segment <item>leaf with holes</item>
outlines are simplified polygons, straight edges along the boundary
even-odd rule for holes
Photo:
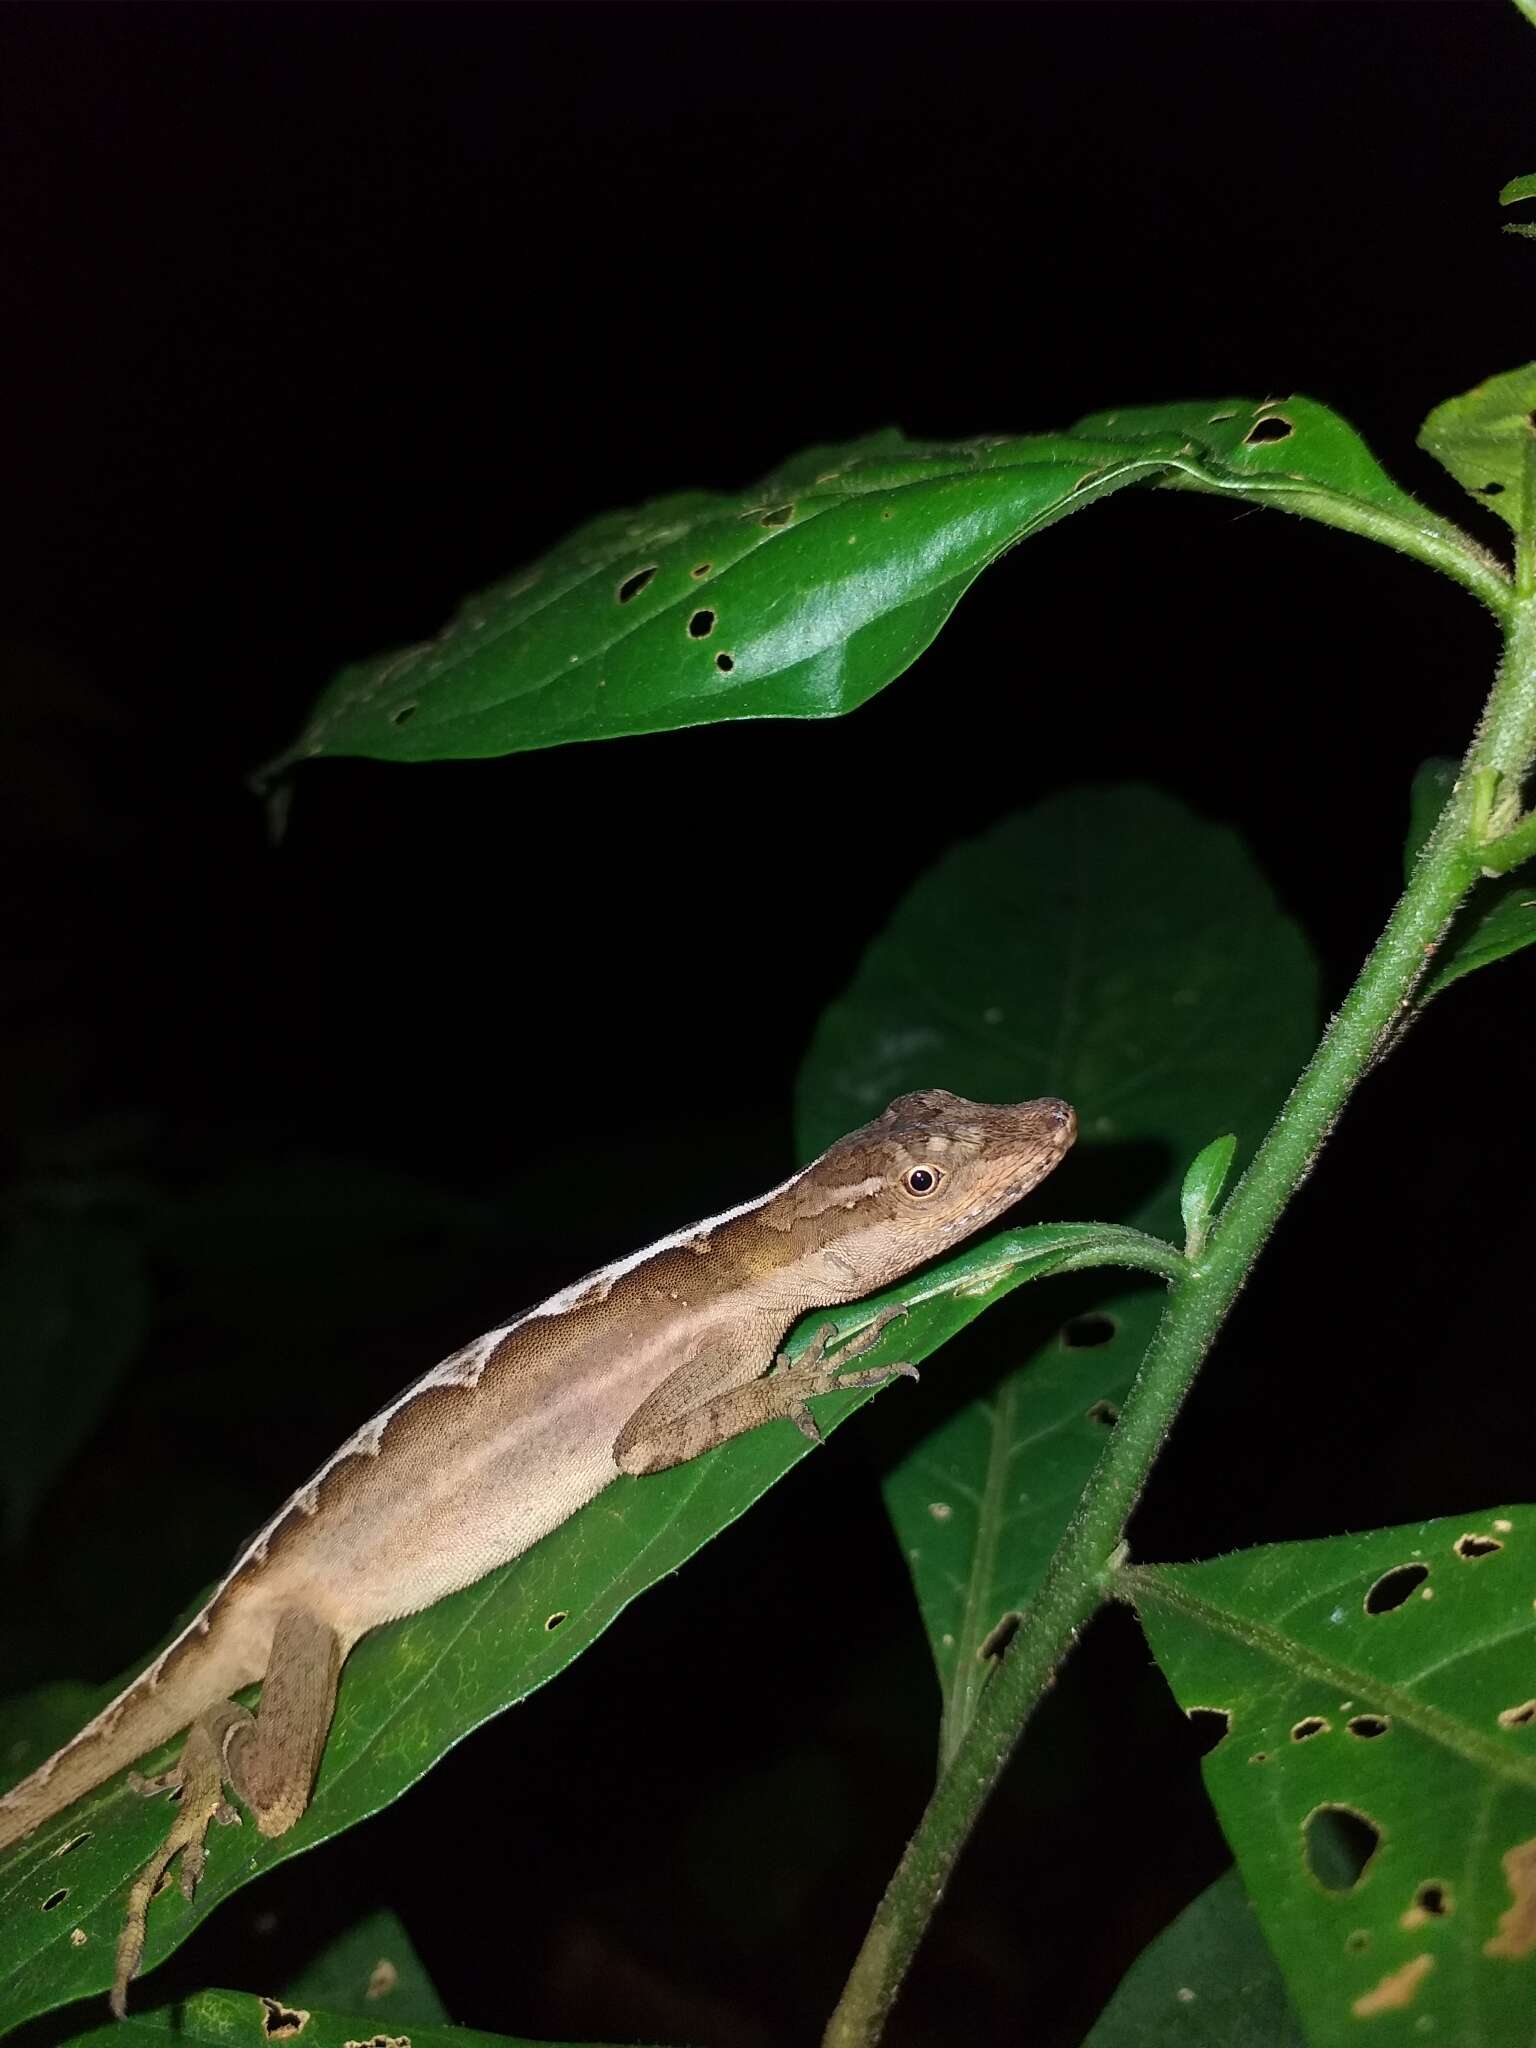
[[[1265,1942],[1236,1871],[1229,1871],[1207,1888],[1141,1953],[1084,2043],[1082,2048],[1307,2048],[1277,1966]]]
[[[1479,881],[1442,942],[1435,963],[1417,994],[1420,1006],[1463,977],[1536,943],[1536,876],[1530,869]],[[1410,798],[1410,824],[1404,855],[1405,876],[1411,877],[1414,865],[1456,780],[1460,764],[1443,756],[1425,760],[1415,775]]]
[[[1487,379],[1472,390],[1442,403],[1426,417],[1418,444],[1433,456],[1476,500],[1494,512],[1520,534],[1528,534],[1536,523],[1536,362]]]
[[[1226,1716],[1227,1732],[1203,1759],[1207,1785],[1313,2048],[1368,2039],[1387,2048],[1434,2039],[1493,2048],[1530,2048],[1536,1972],[1536,1507],[1514,1508],[1319,1541],[1272,1546],[1203,1563],[1130,1568],[1122,1578],[1181,1705]]]
[[[1099,414],[1064,432],[943,444],[909,441],[897,430],[803,453],[745,493],[680,493],[590,521],[538,562],[469,599],[431,642],[346,667],[323,692],[303,733],[258,779],[268,781],[308,758],[349,754],[404,761],[481,756],[750,717],[827,717],[848,713],[899,675],[927,648],[975,577],[1017,542],[1132,483],[1172,481],[1278,503],[1400,546],[1502,604],[1504,573],[1475,542],[1392,485],[1348,423],[1312,400],[1208,402]]]
[[[983,1100],[1058,1093],[1078,1105],[1081,1141],[1052,1184],[1059,1206],[1118,1216],[1166,1238],[1178,1229],[1181,1168],[1215,1124],[1253,1148],[1314,1040],[1317,983],[1308,949],[1236,836],[1150,790],[1127,788],[1070,793],[1017,816],[949,855],[915,886],[861,963],[850,990],[825,1013],[800,1079],[799,1131],[808,1148],[866,1118],[885,1099],[912,1086],[941,1084]],[[1114,1281],[1084,1303],[1104,1314],[1103,1345],[1067,1343],[1034,1329],[1013,1338],[1009,1377],[938,1425],[886,1478],[886,1499],[911,1569],[945,1693],[944,1754],[962,1735],[1000,1630],[1029,1597],[1093,1464],[1155,1320],[1159,1298]]]
[[[274,1864],[314,1846],[391,1802],[471,1730],[557,1675],[645,1589],[675,1570],[812,1450],[805,1439],[789,1424],[757,1430],[689,1463],[639,1481],[621,1479],[518,1561],[422,1613],[366,1636],[345,1664],[334,1722],[311,1804],[293,1830],[269,1840],[250,1828],[214,1832],[208,1866],[192,1904],[169,1889],[149,1913],[146,1970],[167,1956],[219,1901]],[[107,1987],[126,1889],[165,1833],[167,1804],[134,1796],[121,1776],[9,1851],[0,1870],[0,2028]],[[1038,1225],[998,1234],[871,1302],[809,1319],[785,1347],[795,1357],[825,1320],[851,1335],[865,1326],[884,1300],[907,1305],[908,1319],[887,1331],[870,1360],[925,1360],[1000,1296],[1034,1277],[1091,1263],[1137,1263],[1150,1253],[1136,1232],[1091,1225]],[[7,1783],[30,1769],[109,1698],[115,1687],[85,1701],[72,1689],[70,1721],[62,1725],[57,1688],[8,1709],[0,1736]],[[836,1394],[817,1403],[818,1422],[827,1433],[871,1394]],[[150,1775],[175,1756],[174,1742],[142,1762]]]
[[[367,2017],[349,2017],[337,2012],[231,1990],[218,1989],[202,1992],[182,2003],[130,2014],[124,2021],[109,2020],[49,2039],[46,2048],[162,2048],[173,2042],[191,2044],[191,2048],[274,2048],[274,2044],[302,2041],[304,2048],[558,2048],[555,2044],[489,2033],[447,2024],[411,2024],[409,2034],[388,2032],[382,2015],[360,2005]],[[601,2048],[601,2044],[568,2044],[568,2048]],[[32,2048],[45,2048],[41,2035]]]
[[[1160,447],[1170,432],[1188,436],[1187,451],[1161,480],[1171,487],[1241,495],[1370,537],[1433,564],[1500,610],[1509,591],[1506,571],[1474,539],[1398,487],[1380,466],[1359,434],[1330,408],[1300,396],[1274,401],[1188,402],[1091,414],[1075,424],[1074,434],[1123,437],[1129,442],[1142,435]]]
[[[1162,466],[1179,444],[1124,446],[1079,436],[991,437],[955,446],[914,442],[893,429],[852,444],[809,450],[745,493],[685,493],[592,520],[536,564],[468,600],[433,642],[345,669],[326,689],[298,741],[265,774],[319,754],[405,760],[494,755],[569,742],[752,717],[826,717],[851,711],[904,670],[931,641],[970,582],[1012,544]]]

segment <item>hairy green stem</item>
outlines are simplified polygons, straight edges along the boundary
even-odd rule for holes
[[[1488,845],[1477,822],[1478,794],[1491,770],[1501,787],[1521,784],[1536,754],[1536,599],[1527,576],[1519,578],[1507,615],[1504,660],[1463,769],[1390,921],[1242,1180],[1223,1209],[1201,1256],[1171,1283],[1169,1302],[1111,1436],[1016,1635],[887,1887],[824,2038],[826,2048],[869,2048],[880,2039],[888,2013],[966,1839],[1040,1698],[1085,1624],[1115,1588],[1126,1523],[1182,1402],[1272,1229],[1311,1167],[1353,1090],[1411,1010],[1414,991],[1452,917],[1484,864]]]
[[[1225,496],[1257,498],[1268,506],[1369,538],[1437,569],[1478,597],[1503,624],[1510,604],[1510,579],[1504,564],[1463,530],[1424,509],[1416,520],[1332,490],[1311,490],[1296,484],[1275,484],[1261,496],[1252,477],[1237,478],[1206,472],[1190,461],[1168,479],[1167,488]]]

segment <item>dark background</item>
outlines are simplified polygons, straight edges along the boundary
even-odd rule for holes
[[[1533,36],[1512,7],[12,7],[2,14],[7,544],[0,566],[3,1115],[13,1244],[77,1319],[51,1355],[12,1354],[13,1404],[67,1403],[80,1448],[14,1537],[0,1599],[7,1678],[106,1677],[133,1659],[281,1496],[390,1391],[476,1328],[664,1227],[743,1197],[792,1166],[791,1083],[815,1019],[911,880],[949,843],[1069,782],[1145,778],[1243,830],[1320,953],[1331,1006],[1391,904],[1414,765],[1465,744],[1496,648],[1477,605],[1417,565],[1304,522],[1134,492],[1031,543],[986,577],[920,666],[846,721],[736,726],[473,764],[307,768],[280,850],[242,778],[285,743],[340,662],[435,631],[459,595],[530,558],[592,512],[676,487],[739,487],[798,447],[894,422],[923,437],[1044,428],[1113,402],[1308,392],[1352,418],[1399,480],[1499,545],[1499,533],[1412,444],[1431,404],[1529,356],[1536,250],[1499,232],[1498,186],[1535,163]],[[458,2021],[533,2036],[768,2044],[812,2041],[929,1785],[936,1695],[900,1559],[878,1509],[879,1429],[851,1428],[541,1695],[464,1745],[388,1814],[242,1894],[156,1980],[275,1988],[309,1942],[380,1903],[399,1910]],[[1454,990],[1368,1085],[1251,1287],[1138,1519],[1140,1555],[1188,1555],[1532,1497],[1528,1263],[1531,955]],[[984,1824],[914,1975],[892,2043],[1076,2039],[1141,1944],[1223,1864],[1186,1731],[1126,1620],[1097,1627]],[[142,1283],[146,1338],[110,1409],[80,1390],[103,1309],[77,1234],[105,1233]]]

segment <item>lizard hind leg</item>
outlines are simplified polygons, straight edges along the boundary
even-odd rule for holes
[[[179,1787],[181,1797],[165,1840],[131,1887],[117,1951],[110,2005],[117,2018],[125,2015],[128,1987],[143,1957],[148,1909],[173,1861],[181,1856],[180,1887],[190,1901],[205,1867],[207,1830],[212,1823],[236,1824],[240,1816],[223,1794],[226,1783],[251,1809],[263,1836],[277,1836],[290,1828],[305,1810],[333,1715],[342,1651],[335,1629],[307,1611],[289,1608],[277,1619],[257,1714],[230,1700],[209,1708],[192,1723],[176,1766],[155,1780],[133,1779],[135,1788],[146,1794]]]
[[[179,1786],[181,1797],[165,1840],[131,1887],[116,1952],[116,1967],[109,2005],[117,2018],[125,2017],[127,1990],[143,1956],[148,1908],[176,1856],[182,1856],[181,1889],[190,1900],[205,1865],[207,1828],[216,1819],[225,1824],[239,1819],[223,1796],[225,1743],[238,1726],[253,1719],[245,1709],[233,1703],[225,1703],[199,1718],[190,1729],[176,1767],[152,1780],[133,1776],[132,1787],[146,1797]]]

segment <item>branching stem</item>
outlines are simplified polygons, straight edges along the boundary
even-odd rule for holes
[[[1495,685],[1455,786],[1385,929],[1242,1180],[1233,1191],[1198,1259],[1171,1283],[1167,1308],[1100,1459],[1029,1609],[887,1887],[824,2038],[827,2048],[873,2048],[966,1839],[1030,1717],[1086,1622],[1115,1589],[1126,1524],[1177,1413],[1272,1229],[1311,1168],[1354,1089],[1411,1008],[1415,989],[1459,905],[1498,847],[1523,846],[1530,822],[1491,840],[1487,790],[1522,786],[1536,754],[1536,603],[1530,549],[1523,547],[1505,619],[1505,648]]]

